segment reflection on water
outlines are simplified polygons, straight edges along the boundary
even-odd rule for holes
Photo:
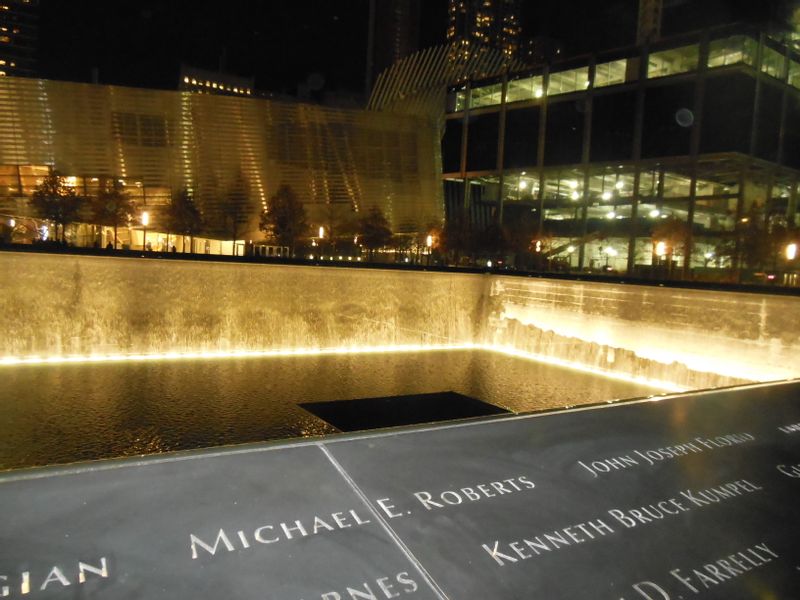
[[[298,407],[297,403],[445,391],[451,390],[519,412],[654,394],[654,389],[575,371],[491,353],[468,351],[450,351],[409,354],[346,355],[252,359],[11,367],[0,370],[0,395],[4,425],[0,443],[0,468],[12,468],[241,443],[331,433],[335,429]]]

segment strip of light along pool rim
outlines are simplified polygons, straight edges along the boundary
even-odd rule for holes
[[[287,348],[279,349],[146,353],[121,354],[123,353],[56,356],[43,357],[39,356],[8,357],[0,358],[0,366],[79,364],[84,363],[135,362],[173,360],[253,358],[266,357],[290,357],[403,353],[466,350],[481,350],[498,353],[503,355],[576,370],[621,381],[657,388],[665,391],[678,392],[686,391],[690,388],[667,381],[658,380],[606,370],[559,358],[518,350],[509,346],[487,344],[456,343],[452,344],[410,344],[367,346],[346,346],[322,348]]]

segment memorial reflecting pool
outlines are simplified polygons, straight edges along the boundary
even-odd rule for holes
[[[4,428],[0,441],[0,469],[5,469],[332,433],[337,430],[296,405],[306,402],[454,391],[519,413],[624,398],[640,397],[659,393],[657,389],[528,360],[479,351],[460,350],[428,352],[295,357],[22,366],[2,368],[0,382]]]

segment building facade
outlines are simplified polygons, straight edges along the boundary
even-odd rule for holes
[[[150,227],[159,228],[160,213],[175,193],[185,188],[193,194],[205,220],[207,234],[230,239],[230,220],[235,220],[242,239],[263,239],[258,229],[259,214],[281,184],[289,184],[306,207],[310,224],[331,230],[358,217],[360,212],[376,205],[385,213],[395,232],[416,232],[444,218],[438,157],[440,140],[428,123],[414,117],[360,110],[333,109],[320,106],[242,97],[140,89],[24,78],[7,77],[0,79],[0,213],[9,218],[30,215],[29,197],[50,169],[57,169],[81,195],[94,196],[113,179],[121,181],[138,208],[150,213]]]
[[[530,224],[537,250],[566,268],[616,271],[640,276],[655,271],[662,275],[728,268],[745,259],[760,231],[794,230],[798,225],[797,200],[800,169],[800,55],[790,39],[740,27],[729,27],[549,64],[540,68],[451,87],[442,153],[446,203],[450,212],[467,211],[478,228],[499,220],[512,227],[522,221]]]
[[[469,56],[475,47],[483,46],[501,50],[508,59],[516,58],[519,50],[521,29],[520,24],[520,0],[449,0],[448,15],[448,24],[446,36],[448,44],[457,46],[456,56]]]
[[[373,85],[380,73],[402,59],[418,51],[420,36],[420,0],[370,0],[370,14],[368,39],[366,83],[365,93],[368,98]]]
[[[39,4],[38,0],[1,0],[0,5],[0,76],[34,76],[36,72],[36,53],[38,42],[38,26]]]

